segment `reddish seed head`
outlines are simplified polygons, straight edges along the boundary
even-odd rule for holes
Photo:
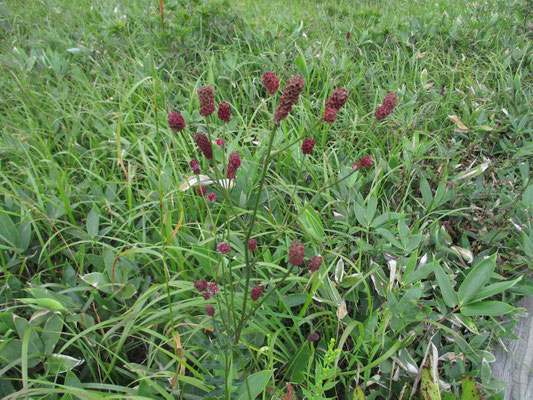
[[[383,101],[381,106],[376,109],[375,113],[375,117],[377,120],[381,120],[385,118],[390,115],[399,102],[395,93],[388,93],[384,100]]]
[[[206,290],[207,288],[207,281],[205,280],[196,280],[194,284],[194,286],[198,291],[202,292]]]
[[[212,114],[215,110],[214,96],[213,89],[209,86],[202,86],[198,91],[199,100],[200,106],[200,114],[203,116],[207,116]]]
[[[185,127],[185,123],[184,119],[182,115],[175,111],[173,111],[168,114],[168,121],[170,128],[174,131],[180,131],[184,129]]]
[[[252,288],[251,293],[251,299],[254,301],[258,300],[262,293],[262,289],[259,285],[256,285]]]
[[[216,283],[212,282],[214,283],[210,283],[208,287],[208,292],[209,292],[214,295],[219,293],[219,289]]]
[[[335,90],[334,90],[332,94],[326,103],[326,108],[332,108],[338,111],[339,110],[345,105],[348,100],[349,96],[349,91],[345,88],[340,88]]]
[[[215,314],[215,310],[213,306],[211,305],[206,305],[205,310],[207,315],[213,317]]]
[[[199,163],[196,159],[192,159],[189,164],[191,169],[194,174],[200,174],[200,167]]]
[[[323,261],[323,258],[320,256],[315,256],[308,261],[308,266],[311,272],[313,272],[317,271],[320,267]]]
[[[218,111],[218,118],[222,120],[222,121],[229,122],[230,120],[231,113],[230,106],[227,102],[224,101],[219,104]]]
[[[365,156],[361,158],[360,158],[358,162],[354,162],[352,165],[352,168],[356,169],[361,167],[370,168],[374,165],[374,161],[372,160],[372,156]]]
[[[233,179],[235,178],[235,174],[237,170],[241,165],[240,155],[238,151],[235,151],[230,154],[228,164],[227,171],[227,175],[226,175],[228,179]]]
[[[276,93],[279,87],[279,80],[273,71],[266,71],[263,75],[262,77],[264,86],[265,86],[269,94],[271,94],[271,95]]]
[[[199,132],[198,132],[194,135],[194,139],[201,152],[202,152],[207,159],[212,159],[213,156],[211,143],[205,133]]]
[[[320,337],[320,335],[316,332],[311,332],[307,337],[308,342],[315,342],[315,343],[319,341]]]
[[[217,251],[222,254],[226,254],[229,252],[230,248],[229,244],[225,242],[223,242],[217,245]]]
[[[304,155],[305,154],[311,154],[315,145],[315,140],[311,138],[307,138],[303,140],[301,148]]]
[[[256,239],[252,238],[250,238],[248,242],[248,247],[249,251],[254,252],[257,247],[257,243]]]
[[[222,147],[224,144],[224,140],[220,138],[218,140],[217,138],[216,144],[220,147]]]
[[[347,32],[346,37],[347,40],[350,40],[351,34],[350,32]]]
[[[291,243],[289,251],[289,262],[294,266],[298,266],[302,264],[303,262],[305,249],[303,244],[295,240]]]
[[[202,197],[204,197],[206,194],[206,190],[207,190],[205,185],[200,185],[202,186],[197,186],[196,191],[197,189],[197,194]]]
[[[209,300],[211,297],[211,293],[209,291],[205,291],[207,292],[202,293],[202,295],[205,300]]]
[[[304,80],[302,75],[291,76],[279,100],[279,103],[274,116],[275,123],[278,124],[284,119],[286,118],[292,109],[292,107],[298,99],[303,89],[304,85]]]
[[[336,120],[337,116],[337,110],[329,107],[325,109],[323,117],[324,121],[328,123],[332,123]]]
[[[207,196],[207,200],[211,202],[214,202],[216,199],[216,194],[214,193],[209,193]]]

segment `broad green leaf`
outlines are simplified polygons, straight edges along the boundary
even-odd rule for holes
[[[56,300],[48,298],[21,298],[19,300],[25,303],[30,304],[34,304],[37,306],[48,310],[55,311],[67,312],[68,311],[61,303]]]
[[[422,175],[420,178],[420,189],[422,196],[424,204],[428,209],[433,200],[433,195],[429,184],[426,178]]]
[[[296,353],[291,362],[288,368],[287,373],[290,381],[296,383],[300,384],[304,381],[307,370],[308,363],[311,356],[311,349],[307,344],[303,344],[300,348]]]
[[[489,280],[494,270],[496,263],[496,254],[483,260],[470,270],[467,276],[460,286],[458,292],[458,298],[461,304],[466,304]]]
[[[509,289],[517,284],[522,278],[522,275],[515,280],[503,282],[499,282],[494,284],[488,285],[481,289],[471,300],[472,302],[476,302],[503,292]]]
[[[457,295],[453,288],[453,286],[447,274],[443,270],[438,263],[434,263],[434,272],[445,303],[448,307],[452,308],[456,306],[458,302]]]
[[[402,244],[391,232],[387,230],[382,228],[379,228],[375,231],[389,241],[389,243],[400,249],[404,248]]]
[[[433,273],[433,263],[428,263],[411,272],[405,280],[405,284],[410,284],[414,282],[420,281],[426,278],[432,271]]]
[[[500,301],[479,301],[481,302],[467,304],[461,307],[461,313],[467,316],[497,316],[505,314],[510,312],[514,310],[514,308],[508,304]]]
[[[248,377],[248,386],[250,391],[251,399],[254,399],[262,393],[266,387],[270,379],[272,372],[268,370],[265,370],[255,373]],[[242,386],[239,388],[237,400],[246,400],[250,399],[246,386],[246,382],[243,382]]]
[[[99,214],[96,208],[93,208],[89,213],[87,217],[87,231],[90,236],[94,238],[98,233],[99,231]]]
[[[441,399],[444,400],[457,400],[457,399],[451,392],[447,391],[442,393],[441,394]]]
[[[62,373],[67,372],[71,370],[84,362],[82,359],[77,359],[73,357],[61,354],[53,354],[45,359],[45,367],[48,372],[52,374]]]
[[[476,383],[473,377],[469,376],[465,376],[462,380],[462,391],[461,400],[482,400],[481,394],[477,388]]]
[[[0,241],[3,241],[9,245],[13,247],[17,247],[20,241],[19,233],[16,227],[10,217],[1,211],[0,216]]]
[[[436,383],[433,378],[433,373],[431,369],[425,366],[422,370],[420,392],[424,400],[441,400],[438,378]]]
[[[300,220],[306,232],[311,236],[317,241],[325,241],[325,235],[324,228],[321,222],[318,214],[313,208],[308,205],[305,209],[303,214]]]
[[[59,339],[61,335],[63,326],[63,320],[56,314],[49,318],[44,327],[43,331],[41,335],[41,340],[43,341],[44,349],[45,353],[49,355],[52,354]]]
[[[377,200],[375,196],[370,196],[368,199],[365,212],[365,218],[368,223],[371,223],[374,219],[377,207]]]

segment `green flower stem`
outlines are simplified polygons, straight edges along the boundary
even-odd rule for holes
[[[250,252],[248,248],[248,244],[255,222],[261,193],[264,185],[266,174],[271,158],[271,152],[275,135],[277,124],[274,125],[270,135],[269,142],[266,155],[263,163],[263,167],[259,185],[257,191],[257,196],[249,226],[246,232],[245,240],[244,244],[245,248],[245,258],[246,272],[243,300],[243,306],[241,315],[241,319],[235,333],[235,343],[238,343],[245,319],[245,314],[248,297],[249,285],[251,270],[253,265],[250,261]]]

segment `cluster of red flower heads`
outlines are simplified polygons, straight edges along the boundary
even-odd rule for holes
[[[343,88],[335,89],[330,98],[326,101],[325,108],[323,118],[325,122],[332,123],[336,120],[338,111],[345,105],[349,97],[349,93],[347,89]]]
[[[291,77],[288,81],[282,94],[279,99],[279,103],[274,115],[274,120],[276,124],[279,124],[282,120],[286,118],[292,109],[293,105],[295,104],[299,97],[304,87],[304,80],[302,75],[296,75]]]
[[[396,94],[394,93],[389,92],[383,101],[381,106],[377,108],[374,115],[377,120],[381,120],[385,118],[390,115],[398,103],[398,100]]]
[[[212,114],[215,110],[214,94],[213,90],[211,86],[203,86],[198,90],[198,94],[200,106],[200,114],[203,116],[207,116]]]
[[[374,161],[373,161],[371,156],[365,156],[361,158],[360,158],[358,162],[354,162],[352,165],[352,168],[356,169],[360,169],[362,167],[369,169],[370,168],[374,165]]]
[[[227,169],[227,173],[226,175],[228,179],[233,179],[235,178],[235,174],[237,170],[241,165],[240,155],[238,151],[233,151],[229,156],[228,166]]]
[[[295,240],[291,244],[289,248],[289,263],[294,266],[301,266],[304,262],[304,258],[305,248],[303,244]],[[321,256],[316,256],[311,258],[308,262],[308,266],[311,272],[315,272],[319,269],[321,265],[323,260]]]

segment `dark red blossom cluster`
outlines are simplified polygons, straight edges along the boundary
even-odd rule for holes
[[[312,138],[307,138],[303,140],[301,148],[304,155],[305,154],[306,155],[311,154],[315,145],[315,140]]]
[[[202,152],[207,159],[212,159],[213,155],[211,143],[205,133],[201,132],[197,132],[194,136],[194,139],[201,152]]]
[[[289,250],[289,262],[294,266],[298,266],[302,264],[304,259],[304,253],[305,249],[303,244],[295,240],[291,244]]]
[[[361,158],[360,158],[358,162],[354,162],[352,165],[353,170],[354,169],[358,169],[362,167],[369,169],[370,168],[374,165],[374,161],[372,160],[372,156],[365,156]]]
[[[279,100],[278,106],[275,112],[274,119],[275,123],[278,124],[287,117],[302,91],[304,86],[304,80],[302,75],[297,75],[291,77],[288,81],[282,94]]]
[[[192,159],[189,164],[191,169],[194,174],[200,174],[200,167],[199,163],[196,159]]]
[[[168,114],[168,121],[170,128],[174,131],[180,131],[184,129],[185,127],[185,123],[184,119],[182,115],[175,111],[173,111]]]
[[[229,122],[230,121],[231,111],[230,106],[227,102],[223,101],[219,104],[218,109],[218,118],[223,121],[225,122]]]
[[[205,185],[201,185],[197,186],[197,193],[200,197],[204,197],[206,194],[207,190]]]
[[[226,242],[222,242],[217,245],[217,251],[222,254],[226,254],[228,253],[230,249],[230,245]]]
[[[268,92],[268,93],[272,95],[276,93],[279,87],[279,80],[273,71],[266,71],[263,75],[262,77],[263,83],[266,88]]]
[[[206,305],[205,310],[207,315],[213,317],[215,314],[215,308],[211,305]]]
[[[218,294],[219,290],[217,284],[213,282],[208,284],[206,280],[196,280],[194,284],[194,287],[200,292],[201,292],[202,297],[206,300],[210,299],[212,295],[214,295]]]
[[[229,158],[227,170],[227,175],[226,175],[228,179],[233,179],[235,178],[235,174],[238,169],[241,165],[240,155],[238,151],[233,151],[229,156]]]
[[[214,96],[213,89],[209,86],[203,86],[198,90],[198,94],[200,106],[200,114],[203,116],[207,116],[212,114],[215,110]]]
[[[337,110],[333,108],[326,108],[323,116],[324,121],[331,124],[332,123],[336,120],[337,116]]]
[[[332,123],[336,120],[338,111],[345,105],[348,100],[349,96],[349,91],[345,88],[341,88],[334,90],[330,98],[326,102],[323,118],[325,122]]]
[[[320,256],[315,256],[308,261],[308,266],[311,272],[313,272],[317,271],[320,267],[323,261],[323,258]]]
[[[375,113],[375,117],[377,120],[381,120],[385,118],[390,115],[398,103],[398,100],[396,94],[394,93],[389,92],[383,101],[381,106],[376,109]]]
[[[254,301],[258,300],[262,293],[262,289],[259,285],[256,285],[252,288],[251,293],[251,299]]]
[[[257,243],[256,239],[252,238],[251,237],[248,241],[248,247],[249,251],[254,252],[257,247]]]

